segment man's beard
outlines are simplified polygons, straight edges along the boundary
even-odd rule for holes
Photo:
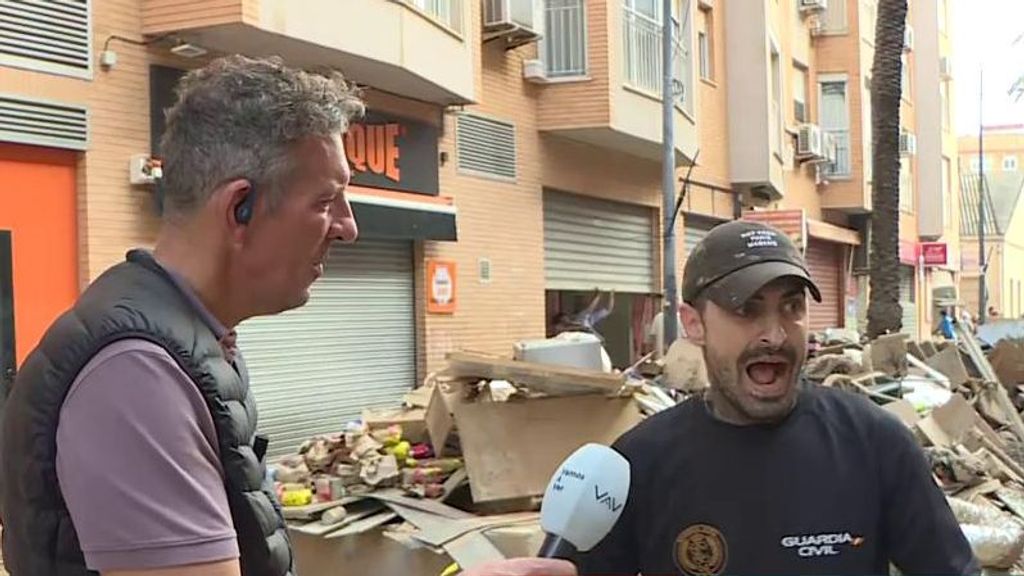
[[[711,398],[716,403],[726,403],[730,406],[716,406],[716,410],[720,415],[724,409],[736,412],[746,423],[771,423],[783,420],[793,410],[803,357],[787,343],[777,347],[761,345],[746,349],[734,362],[719,358],[710,346],[704,345],[704,356],[711,388]],[[774,399],[761,399],[751,396],[744,388],[743,380],[750,377],[745,373],[748,362],[764,356],[775,356],[785,359],[788,364],[789,380],[786,394]]]

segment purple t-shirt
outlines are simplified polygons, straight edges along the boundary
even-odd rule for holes
[[[229,509],[213,419],[198,388],[164,348],[143,339],[126,339],[107,346],[89,361],[72,384],[61,410],[57,430],[57,473],[61,491],[72,518],[88,568],[99,571],[162,568],[234,559],[240,555]],[[234,335],[216,321],[180,276],[171,273],[176,285],[218,337],[230,347]]]
[[[89,569],[101,570],[162,568],[238,558],[238,548],[227,500],[213,420],[198,389],[164,349],[145,340],[130,339],[108,345],[88,363],[73,384],[61,410],[57,433],[57,475]]]

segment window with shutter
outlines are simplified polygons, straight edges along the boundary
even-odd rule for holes
[[[91,0],[2,0],[0,4],[0,65],[29,69],[56,74],[87,78],[92,77],[91,52]]]

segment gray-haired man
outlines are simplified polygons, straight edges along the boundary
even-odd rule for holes
[[[23,365],[8,401],[3,425],[1,506],[6,567],[15,576],[115,574],[286,576],[294,571],[292,553],[276,499],[265,479],[263,457],[266,443],[256,436],[256,412],[242,360],[234,345],[234,327],[245,319],[303,306],[334,241],[354,242],[358,230],[344,193],[350,174],[341,139],[351,117],[362,112],[362,103],[340,76],[314,75],[286,67],[276,60],[253,60],[235,56],[221,59],[184,77],[163,138],[165,217],[154,252],[136,251],[98,278],[51,328]],[[471,574],[573,574],[571,565],[526,560],[500,564]]]

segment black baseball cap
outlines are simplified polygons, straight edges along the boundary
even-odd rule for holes
[[[684,272],[682,295],[684,301],[692,305],[699,297],[704,296],[727,310],[736,310],[765,285],[780,277],[796,277],[804,282],[815,301],[821,302],[820,291],[811,278],[804,259],[790,238],[783,232],[767,224],[751,221],[737,220],[715,226],[693,250],[687,260]]]

